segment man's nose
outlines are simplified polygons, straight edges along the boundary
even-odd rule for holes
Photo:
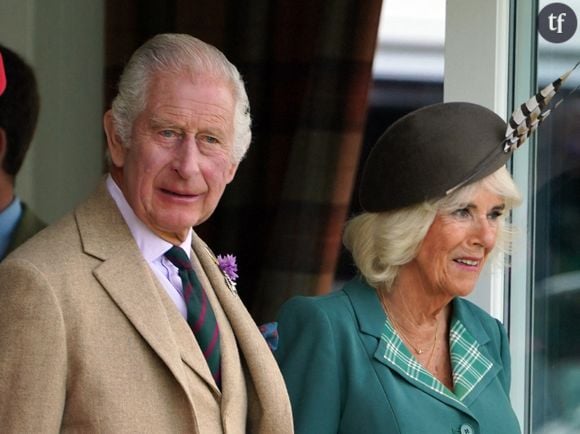
[[[186,136],[177,148],[174,156],[173,167],[183,178],[188,178],[199,172],[199,167],[201,156],[195,137]]]

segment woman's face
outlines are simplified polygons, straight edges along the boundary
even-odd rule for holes
[[[489,254],[494,248],[500,224],[500,219],[505,209],[505,203],[503,198],[481,187],[475,193],[468,202],[450,212],[440,211],[436,216],[422,243],[417,257],[406,266],[405,271],[411,273],[414,282],[420,285],[430,294],[452,297],[468,295],[473,289]]]

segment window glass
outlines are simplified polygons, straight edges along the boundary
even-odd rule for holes
[[[531,432],[545,434],[580,433],[580,92],[570,93],[580,82],[580,67],[570,77],[556,99],[564,98],[564,102],[555,110],[539,129],[536,151],[534,218],[534,253],[533,262],[532,333]],[[537,72],[539,88],[543,87],[570,68],[580,59],[580,37],[578,32],[566,42],[549,42],[538,34]],[[552,14],[549,24],[555,29],[560,21],[574,19],[569,15]],[[564,2],[572,9],[576,16],[580,16],[580,0]],[[552,2],[539,1],[539,11]]]
[[[383,2],[376,48],[373,64],[373,83],[370,91],[366,125],[357,175],[351,198],[350,217],[361,212],[357,196],[362,168],[371,148],[386,128],[402,116],[421,107],[443,101],[444,44],[445,34],[445,14],[446,0],[389,0]],[[333,288],[339,289],[357,273],[350,255],[343,247],[340,255]]]

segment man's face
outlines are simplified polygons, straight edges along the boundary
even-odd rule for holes
[[[191,227],[200,224],[210,216],[216,207],[228,183],[233,179],[238,164],[232,161],[232,150],[234,139],[234,100],[228,84],[208,76],[195,77],[194,81],[189,74],[158,73],[152,77],[145,109],[138,115],[133,124],[129,147],[125,148],[110,133],[106,117],[105,122],[113,165],[111,172],[136,215],[155,233],[170,242],[183,241]]]

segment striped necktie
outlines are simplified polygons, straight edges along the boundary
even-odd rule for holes
[[[187,309],[187,321],[190,326],[207,361],[211,372],[219,388],[220,387],[221,379],[220,354],[219,329],[215,316],[208,299],[205,291],[201,285],[193,269],[190,261],[183,248],[174,246],[165,253],[165,257],[178,268],[178,273],[181,279],[183,288],[183,295]]]

